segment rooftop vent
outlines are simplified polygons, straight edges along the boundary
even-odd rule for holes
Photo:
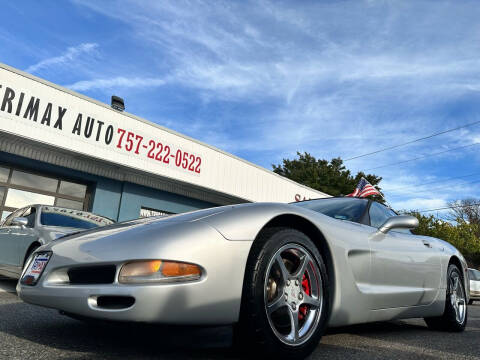
[[[112,95],[111,100],[111,107],[116,110],[120,111],[124,111],[125,109],[124,100],[118,96]]]

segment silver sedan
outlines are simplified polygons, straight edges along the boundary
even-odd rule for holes
[[[15,211],[7,217],[0,227],[0,275],[15,278],[19,278],[23,267],[29,256],[39,247],[46,244],[55,239],[70,233],[76,232],[90,228],[112,224],[112,220],[87,212],[46,205],[31,205]]]
[[[164,218],[148,218],[113,225],[60,239],[38,249],[30,259],[17,288],[20,297],[27,302],[57,309],[72,317],[171,324],[234,324],[236,339],[246,348],[292,358],[304,358],[315,348],[327,326],[331,327],[404,318],[423,317],[430,328],[451,331],[463,331],[467,321],[468,284],[467,265],[462,255],[451,245],[439,239],[414,235],[408,230],[418,226],[418,219],[410,216],[399,216],[389,208],[370,200],[353,198],[328,198],[291,204],[259,203],[220,207]]]

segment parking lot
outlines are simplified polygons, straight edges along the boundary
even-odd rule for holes
[[[242,357],[231,349],[231,331],[230,327],[208,328],[163,327],[140,325],[121,325],[115,324],[89,325],[61,315],[55,310],[41,308],[24,303],[18,299],[15,293],[15,281],[0,279],[0,359],[112,359],[116,358],[133,359],[238,359]],[[426,359],[480,359],[480,304],[469,306],[469,321],[466,331],[460,334],[456,334],[429,331],[421,319],[362,325],[329,330],[312,356],[313,359]]]

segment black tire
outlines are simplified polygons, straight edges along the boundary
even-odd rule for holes
[[[316,246],[306,235],[299,231],[289,228],[277,227],[267,229],[261,233],[252,246],[247,263],[243,288],[240,321],[234,329],[234,343],[244,351],[251,353],[256,356],[262,354],[279,358],[302,359],[309,355],[317,346],[325,330],[330,310],[329,297],[329,284],[325,264]],[[292,295],[292,299],[302,299],[306,302],[308,297],[302,282],[291,281],[290,288],[279,286],[275,293],[275,298],[281,300],[285,299],[282,309],[290,315],[290,321],[297,321],[298,333],[294,332],[294,339],[298,336],[298,344],[288,344],[281,340],[278,330],[275,326],[271,325],[272,315],[276,310],[267,315],[267,289],[266,285],[270,278],[266,279],[273,270],[274,256],[284,249],[286,253],[297,250],[288,249],[293,246],[306,251],[309,257],[302,257],[298,264],[296,278],[305,277],[299,269],[304,262],[308,271],[313,271],[321,276],[321,281],[316,282],[317,293],[315,297],[318,304],[311,308],[299,300],[296,312],[294,303],[287,301],[287,289],[295,287],[300,290]],[[307,327],[307,331],[304,335],[305,340],[301,340],[300,333],[304,328],[306,321],[301,325],[300,311],[309,311],[306,316],[314,316],[315,322]],[[293,322],[291,322],[291,331],[293,331]],[[284,269],[288,270],[285,265]]]
[[[472,305],[474,301],[473,300],[469,300],[468,304],[471,305]]]
[[[466,303],[466,296],[462,273],[460,271],[456,265],[450,263],[447,273],[447,290],[445,308],[443,315],[438,317],[426,318],[424,319],[428,327],[433,330],[436,330],[452,332],[460,332],[464,331],[467,322],[468,314]],[[458,283],[461,288],[460,289],[463,293],[459,296],[463,297],[463,303],[464,313],[463,320],[458,320],[457,311],[451,301],[455,302],[456,296],[453,291],[451,277],[458,277]],[[453,295],[455,298],[451,299]]]

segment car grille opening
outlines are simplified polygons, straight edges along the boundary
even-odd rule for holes
[[[67,273],[69,278],[69,283],[73,285],[100,284],[110,284],[114,282],[116,271],[116,265],[100,265],[98,266],[78,267],[69,269]]]
[[[130,296],[99,296],[97,299],[97,307],[107,309],[116,310],[128,308],[132,306],[135,302],[134,298]]]

